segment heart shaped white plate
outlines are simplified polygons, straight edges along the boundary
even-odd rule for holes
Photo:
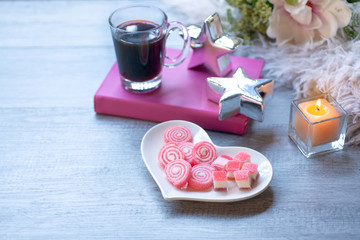
[[[273,169],[269,161],[264,155],[252,149],[243,147],[225,147],[215,146],[217,151],[217,155],[224,154],[234,157],[238,152],[242,151],[251,155],[251,162],[258,164],[259,178],[251,190],[240,190],[234,181],[228,181],[228,191],[202,191],[180,190],[176,188],[167,181],[164,170],[163,170],[158,161],[158,154],[161,148],[164,144],[163,135],[166,129],[175,125],[179,125],[187,127],[192,133],[194,143],[202,141],[207,141],[212,142],[206,131],[194,123],[178,120],[174,120],[161,123],[151,128],[143,137],[141,145],[141,152],[145,165],[160,189],[164,199],[169,200],[188,200],[212,202],[225,202],[238,201],[248,199],[260,194],[268,187],[272,179],[273,173]]]

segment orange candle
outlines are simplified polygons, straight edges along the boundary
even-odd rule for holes
[[[299,113],[297,112],[295,116],[294,127],[296,133],[303,142],[307,145],[309,140],[311,146],[315,146],[334,141],[338,139],[339,131],[339,118],[331,121],[325,121],[339,116],[338,112],[326,99],[322,98],[321,99],[304,102],[298,104],[298,107],[304,115],[306,119]]]

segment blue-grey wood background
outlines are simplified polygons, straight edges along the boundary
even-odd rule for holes
[[[186,201],[165,201],[143,162],[140,153],[140,143],[143,136],[156,123],[147,121],[94,114],[92,97],[115,60],[107,19],[113,9],[136,2],[153,4],[162,8],[168,13],[170,20],[179,20],[187,23],[184,16],[161,1],[4,1],[0,2],[0,239],[215,239],[360,239],[360,166],[359,147],[348,147],[343,151],[309,159],[304,158],[287,136],[290,103],[294,96],[292,89],[277,88],[269,105],[263,123],[253,122],[244,136],[208,131],[215,144],[222,146],[246,146],[261,152],[270,160],[274,170],[274,178],[268,189],[262,194],[252,199],[230,203],[210,203]]]

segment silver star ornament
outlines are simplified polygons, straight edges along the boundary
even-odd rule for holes
[[[219,104],[219,120],[223,120],[237,113],[243,114],[257,121],[263,121],[264,117],[264,99],[273,91],[274,85],[274,81],[270,79],[252,79],[247,76],[241,67],[239,67],[232,78],[212,77],[207,78],[207,89],[208,99]]]
[[[193,68],[197,67],[201,65],[206,65],[208,69],[218,76],[224,76],[233,70],[232,68],[229,54],[235,51],[236,48],[242,44],[242,39],[237,38],[228,34],[224,33],[222,27],[219,15],[218,13],[214,13],[205,20],[202,27],[195,25],[190,25],[187,27],[191,40],[191,46],[193,53],[189,62],[188,68]]]

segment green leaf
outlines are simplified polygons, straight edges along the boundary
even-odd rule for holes
[[[286,0],[286,3],[290,5],[295,6],[298,4],[298,0]]]
[[[233,24],[234,23],[234,19],[231,13],[231,10],[229,9],[228,8],[226,14],[227,12],[227,18],[230,24]]]

